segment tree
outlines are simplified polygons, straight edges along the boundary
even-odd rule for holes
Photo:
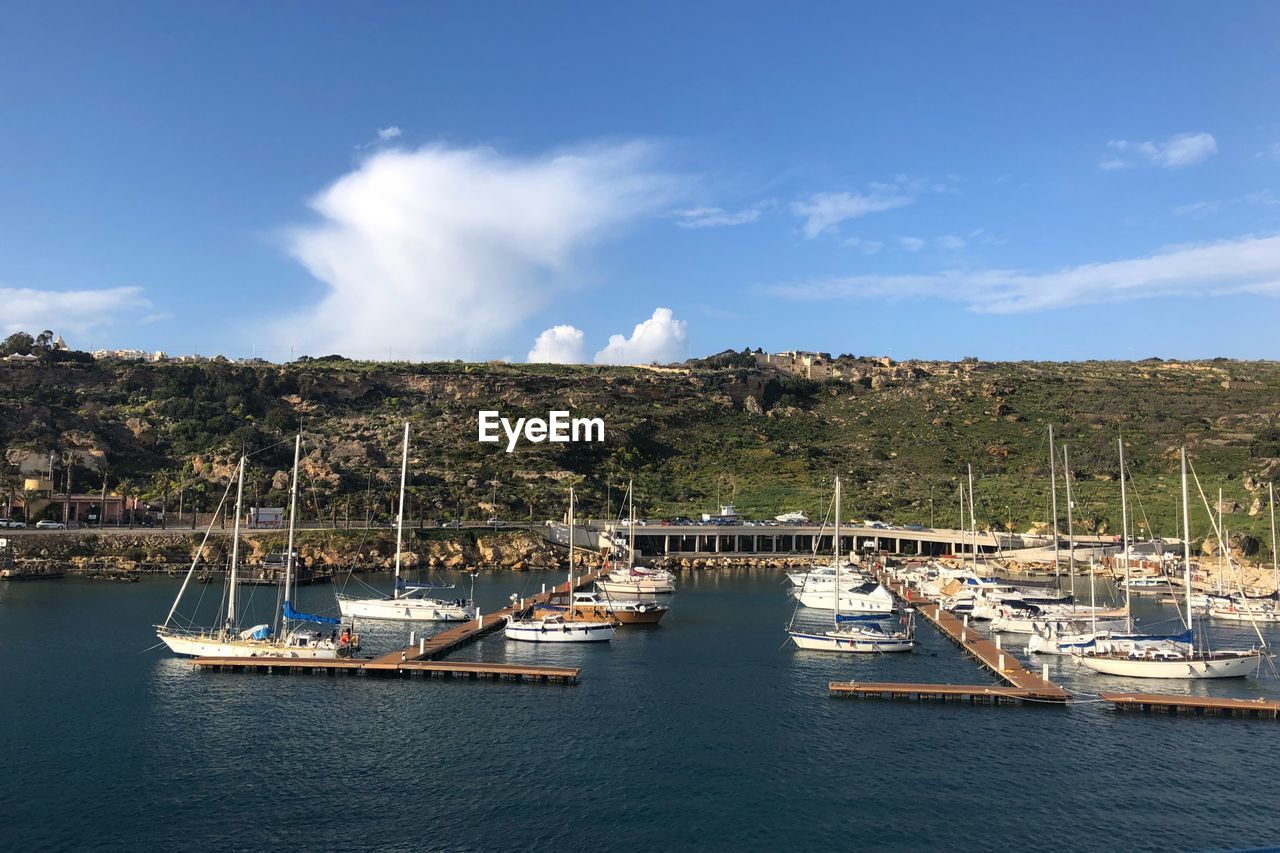
[[[43,350],[47,350],[52,348],[52,344],[54,337],[54,333],[50,330],[44,330],[37,335],[34,341],[34,347]]]
[[[31,354],[34,343],[32,336],[25,332],[15,332],[9,336],[2,342],[0,342],[0,356],[6,356],[14,354],[19,354],[26,355]]]

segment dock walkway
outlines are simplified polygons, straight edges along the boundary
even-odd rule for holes
[[[1167,694],[1121,693],[1102,692],[1098,695],[1104,700],[1113,703],[1118,710],[1154,713],[1280,719],[1280,701],[1264,699],[1241,699],[1191,696]]]
[[[894,580],[884,573],[879,573],[879,579],[899,600],[913,608],[970,656],[1014,689],[1026,692],[1027,697],[1038,701],[1067,702],[1071,697],[1067,691],[1050,681],[1026,669],[1014,653],[1003,649],[941,607],[938,603],[924,598],[904,584]]]

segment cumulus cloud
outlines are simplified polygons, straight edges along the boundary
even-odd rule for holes
[[[409,358],[452,358],[489,347],[540,309],[565,281],[578,254],[617,227],[672,200],[677,182],[653,169],[654,151],[642,143],[597,146],[537,157],[504,157],[489,149],[429,146],[414,150],[389,149],[373,154],[310,201],[319,221],[286,232],[286,250],[326,287],[318,302],[279,323],[273,334],[304,352],[338,352],[354,356],[384,354],[391,348]]]
[[[684,359],[687,352],[687,330],[685,321],[675,320],[671,309],[658,307],[650,318],[635,326],[632,334],[629,338],[619,334],[612,335],[604,348],[595,354],[594,361],[598,364],[635,364],[668,363]]]
[[[376,135],[378,140],[383,142],[393,140],[401,136],[403,131],[397,126],[391,126],[378,129]]]
[[[1001,314],[1025,313],[1086,304],[1098,304],[1155,297],[1187,297],[1250,293],[1280,298],[1280,236],[1255,237],[1251,236],[1201,245],[1175,246],[1145,257],[1084,265],[1048,272],[994,269],[970,271],[950,271],[921,275],[855,276],[781,285],[769,289],[773,294],[799,300],[928,298],[961,302],[975,312]]]
[[[924,248],[926,241],[922,238],[911,236],[899,237],[899,244],[908,251],[913,252],[917,252]]]
[[[729,211],[722,208],[705,206],[676,211],[677,223],[681,228],[703,228],[733,226],[752,223],[759,220],[764,205],[759,204],[736,211]]]
[[[832,192],[814,194],[802,201],[795,202],[790,206],[794,214],[805,219],[803,230],[806,237],[811,239],[836,228],[841,223],[848,220],[909,205],[916,201],[917,188],[902,182],[892,184],[872,183],[867,192]]]
[[[584,332],[571,325],[557,325],[542,332],[537,338],[527,357],[529,363],[579,364],[585,362]]]
[[[129,314],[147,309],[151,306],[139,287],[122,287],[94,290],[50,291],[25,288],[0,287],[0,331],[6,336],[18,331],[37,333],[45,329],[84,336],[93,333],[124,319]]]
[[[1107,142],[1108,152],[1098,166],[1105,170],[1127,169],[1137,165],[1152,165],[1165,168],[1181,168],[1202,162],[1217,152],[1217,142],[1212,134],[1202,132],[1177,134],[1162,142],[1145,141],[1111,140]]]

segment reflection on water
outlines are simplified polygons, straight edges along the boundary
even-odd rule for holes
[[[1121,715],[1099,704],[1023,709],[842,700],[826,696],[829,679],[984,683],[990,679],[924,622],[913,654],[852,656],[797,652],[783,643],[791,610],[780,573],[757,571],[686,576],[661,627],[620,631],[611,643],[549,646],[507,642],[498,633],[458,652],[460,659],[582,666],[584,680],[576,687],[514,683],[200,672],[156,649],[151,627],[168,609],[178,581],[159,577],[128,585],[68,580],[0,586],[1,752],[11,787],[0,832],[8,849],[87,847],[112,838],[121,848],[259,849],[307,844],[395,850],[525,848],[795,849],[1044,846],[1046,836],[1065,849],[1154,849],[1260,845],[1280,840],[1266,805],[1280,800],[1280,783],[1268,769],[1280,756],[1272,723]],[[1094,674],[1063,658],[1048,658],[1052,677],[1073,690],[1202,691],[1216,695],[1280,695],[1275,682],[1127,682]],[[527,596],[561,575],[500,573],[478,578],[475,595],[486,613],[503,607],[512,591]],[[406,643],[409,626],[365,624],[360,627],[370,654]],[[333,607],[331,587],[303,588],[299,607],[317,613]],[[1249,626],[1212,626],[1218,642],[1248,644]],[[1173,612],[1144,599],[1134,606],[1147,628]],[[195,615],[216,620],[219,589],[209,585]],[[263,587],[252,598],[267,619],[275,593]],[[389,578],[372,577],[375,588],[389,589]],[[46,793],[13,797],[15,789]]]

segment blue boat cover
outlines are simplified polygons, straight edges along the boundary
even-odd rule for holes
[[[838,614],[836,617],[836,623],[853,622],[868,622],[885,620],[891,617],[891,614],[869,614],[851,615]]]
[[[272,632],[270,626],[263,625],[251,635],[253,640],[264,640],[268,639]]]
[[[299,612],[294,609],[287,599],[284,603],[283,613],[285,618],[296,621],[304,621],[322,624],[341,625],[340,619]]]

